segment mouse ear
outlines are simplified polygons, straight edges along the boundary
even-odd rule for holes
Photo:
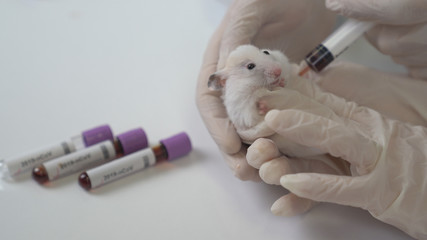
[[[225,85],[227,78],[223,71],[218,71],[211,75],[210,75],[208,83],[208,88],[212,90],[221,90]]]

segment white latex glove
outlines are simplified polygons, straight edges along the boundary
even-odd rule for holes
[[[208,44],[199,76],[196,97],[197,106],[207,128],[220,149],[227,163],[237,177],[243,180],[259,180],[257,170],[248,165],[245,157],[246,153],[246,146],[243,146],[240,139],[228,117],[224,106],[218,92],[209,91],[207,84],[210,75],[224,66],[224,62],[230,52],[240,45],[250,43],[261,48],[281,49],[291,60],[298,62],[310,51],[329,34],[333,27],[335,20],[335,15],[326,9],[323,2],[314,0],[274,0],[268,1],[238,0],[233,2],[224,18]],[[308,33],[311,37],[307,38]]]
[[[372,21],[379,24],[366,34],[367,39],[381,52],[392,57],[394,61],[407,67],[409,75],[414,78],[427,79],[427,1],[421,0],[379,0],[375,1],[369,0],[326,0],[326,5],[329,9],[347,17],[354,18],[366,21]]]
[[[347,101],[332,94],[324,92],[309,82],[302,80],[298,92],[324,106],[326,112],[332,110],[340,118],[339,122],[321,116],[296,109],[279,111],[271,110],[266,117],[267,124],[278,133],[308,147],[315,147],[328,152],[333,156],[344,159],[350,163],[351,176],[339,176],[331,174],[320,174],[315,162],[307,160],[303,162],[271,154],[274,144],[262,138],[252,145],[248,152],[248,161],[260,165],[260,175],[270,176],[267,181],[276,182],[281,173],[285,173],[280,179],[280,184],[289,190],[294,194],[282,197],[271,207],[274,213],[287,215],[291,211],[285,207],[294,207],[294,202],[298,208],[304,206],[293,199],[304,198],[359,207],[367,210],[376,218],[399,228],[415,238],[427,239],[427,158],[427,128],[420,126],[415,126],[385,117],[376,111]],[[324,73],[328,78],[340,76],[340,70],[346,68],[341,77],[349,76],[352,69],[362,75],[387,79],[389,86],[393,86],[393,82],[400,82],[404,80],[414,89],[418,88],[427,91],[426,82],[409,79],[400,79],[396,76],[365,69],[364,73],[360,73],[363,67],[352,65],[338,67],[334,72],[333,67]],[[418,108],[423,117],[416,117],[416,109],[407,119],[425,123],[427,107],[420,109],[420,102],[414,99],[423,97],[415,90],[412,99],[402,101],[402,106]],[[335,163],[342,165],[342,161],[335,159]],[[263,152],[266,146],[270,153]],[[384,112],[390,111],[386,107]],[[262,143],[264,148],[258,147]],[[405,87],[402,91],[409,90]]]

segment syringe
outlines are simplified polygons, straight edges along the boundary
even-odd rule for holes
[[[363,22],[352,19],[349,19],[345,22],[335,31],[323,42],[307,55],[303,64],[302,69],[299,73],[300,76],[302,76],[310,69],[316,72],[320,72],[342,53],[357,39],[365,32],[373,27],[374,23],[368,22]]]

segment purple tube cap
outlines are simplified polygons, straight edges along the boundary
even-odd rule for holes
[[[186,133],[185,132],[181,132],[171,137],[161,140],[160,143],[164,145],[168,153],[168,160],[172,160],[183,156],[189,153],[192,149],[192,147],[190,139]]]
[[[127,155],[142,149],[146,148],[148,145],[148,140],[146,135],[143,129],[141,128],[137,128],[132,130],[131,130],[118,135],[117,138],[119,140],[123,150],[124,155]]]
[[[113,135],[109,125],[103,125],[84,131],[82,134],[85,146],[88,147],[106,140],[113,140]]]

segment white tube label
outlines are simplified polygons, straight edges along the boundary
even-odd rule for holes
[[[122,177],[126,176],[155,164],[156,160],[155,156],[153,151],[149,148],[139,151],[127,156],[103,165],[92,169],[87,171],[86,172],[90,179],[91,183],[91,187],[94,188],[102,185],[116,180]]]
[[[65,141],[61,143],[48,146],[35,151],[12,158],[5,160],[5,164],[8,170],[9,175],[13,177],[18,175],[29,170],[30,170],[46,161],[60,157],[70,153],[76,151],[74,144],[70,141]]]
[[[49,180],[53,180],[66,175],[85,169],[101,164],[107,161],[114,159],[116,154],[114,147],[111,141],[107,140],[77,152],[50,161],[43,164],[48,174]]]

